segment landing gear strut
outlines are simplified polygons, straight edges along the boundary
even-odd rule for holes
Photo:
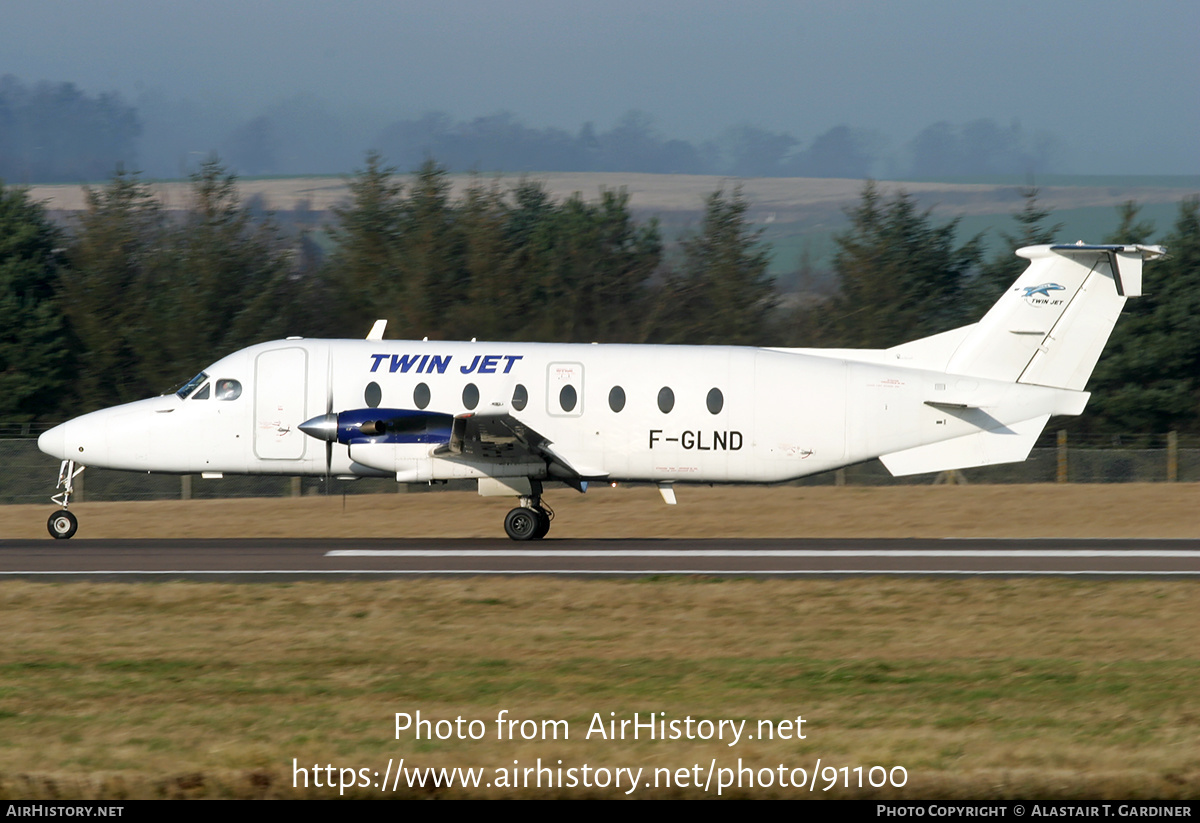
[[[511,539],[521,541],[542,539],[548,532],[554,515],[552,510],[540,500],[540,483],[534,486],[534,496],[520,498],[520,506],[511,510],[505,518],[505,531]]]
[[[85,467],[80,465],[77,469],[74,460],[65,460],[61,463],[59,476],[56,489],[62,487],[63,491],[52,496],[51,500],[63,507],[50,516],[47,525],[50,535],[57,539],[68,539],[74,535],[78,528],[78,521],[74,514],[68,511],[70,497],[74,490],[73,485],[74,478],[84,471]]]

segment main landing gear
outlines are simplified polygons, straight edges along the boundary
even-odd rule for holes
[[[85,467],[80,465],[77,469],[74,460],[65,460],[61,463],[59,476],[56,488],[63,488],[62,492],[52,496],[51,500],[63,507],[50,516],[47,525],[50,535],[57,539],[68,539],[74,535],[78,528],[78,521],[74,514],[68,511],[70,497],[74,490],[73,485],[74,478],[84,471]]]
[[[505,531],[511,539],[521,541],[542,539],[548,532],[554,515],[552,510],[540,501],[540,496],[522,497],[520,506],[511,510],[505,518]]]

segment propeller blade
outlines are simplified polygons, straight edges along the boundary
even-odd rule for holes
[[[333,409],[332,362],[333,364],[332,352],[327,360],[327,388],[326,421],[332,416],[334,420],[333,429],[334,436],[326,440],[325,494],[328,496],[331,478],[331,469],[333,453],[333,444],[336,439],[337,424]]]

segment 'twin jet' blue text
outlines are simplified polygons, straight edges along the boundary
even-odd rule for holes
[[[406,354],[372,354],[371,373],[379,371],[381,364],[386,364],[389,372],[432,374],[431,373],[445,374],[452,360],[454,355]],[[460,366],[459,371],[463,374],[477,373],[482,374],[509,373],[516,362],[523,359],[523,355],[476,355],[469,365]],[[504,361],[503,370],[499,371],[501,361]]]

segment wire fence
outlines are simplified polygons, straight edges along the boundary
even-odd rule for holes
[[[1117,436],[1067,437],[1065,432],[1046,431],[1025,462],[898,478],[892,477],[878,460],[798,480],[799,485],[917,485],[946,482],[980,484],[1045,483],[1200,482],[1200,435],[1130,434]],[[194,476],[155,475],[90,468],[77,479],[73,502],[172,499],[203,499],[296,496],[328,494],[398,493],[428,491],[428,486],[408,486],[386,479],[365,478],[355,481],[324,480],[318,477],[227,477],[209,480]],[[59,461],[39,452],[35,437],[49,425],[0,425],[0,504],[48,502],[58,477]],[[438,488],[474,489],[473,481],[454,481]]]

